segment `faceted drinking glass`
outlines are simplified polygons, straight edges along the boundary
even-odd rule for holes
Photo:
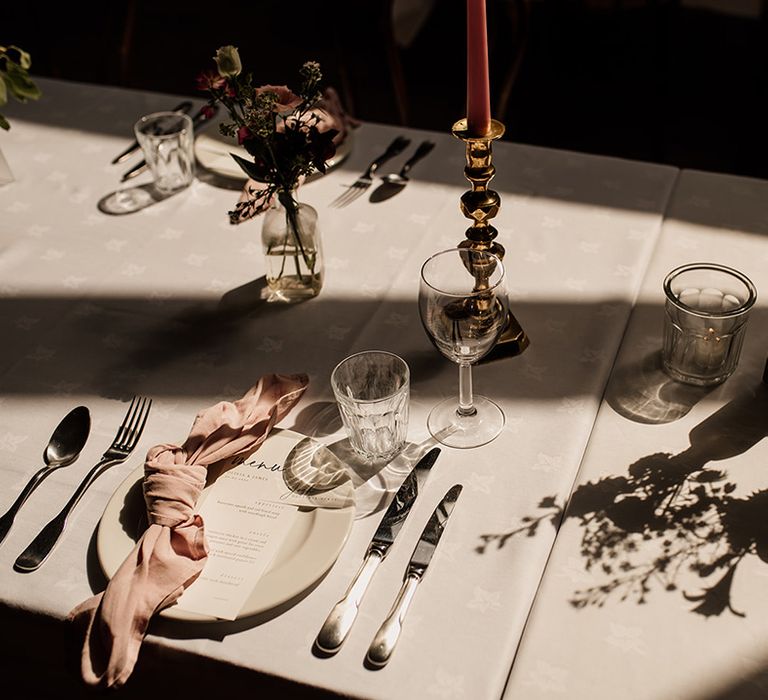
[[[350,443],[354,450],[368,461],[391,460],[402,450],[406,442],[409,412],[410,371],[406,362],[396,355],[385,351],[373,350],[358,353],[346,358],[335,367],[331,375],[331,384]]]
[[[685,383],[703,386],[715,385],[726,380],[736,370],[744,338],[749,312],[756,300],[756,290],[752,282],[741,272],[722,265],[711,263],[693,263],[673,269],[664,280],[665,304],[665,316],[662,358],[665,371],[674,379]]]

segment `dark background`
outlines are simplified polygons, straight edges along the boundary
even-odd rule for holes
[[[675,0],[488,0],[493,115],[507,126],[506,140],[768,178],[766,115],[768,37],[765,7],[743,16],[694,8]],[[235,44],[257,83],[294,84],[300,64],[309,59],[320,61],[327,83],[338,89],[349,112],[363,120],[447,131],[465,110],[465,0],[435,0],[429,17],[411,43],[404,47],[394,40],[391,0],[337,0],[333,2],[292,0],[184,0],[117,0],[109,2],[5,3],[0,21],[0,44],[18,44],[33,55],[32,74],[198,96],[193,79],[200,70],[213,66],[212,57],[218,45]]]

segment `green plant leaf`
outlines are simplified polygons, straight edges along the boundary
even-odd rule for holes
[[[25,71],[15,64],[9,64],[7,67],[6,81],[11,92],[18,100],[22,101],[38,99],[41,95],[41,91],[34,83]]]
[[[8,100],[7,88],[5,79],[3,75],[0,75],[0,106],[5,105]]]
[[[31,57],[29,53],[14,45],[12,45],[7,48],[7,52],[17,52],[18,58],[13,60],[24,70],[28,70],[31,66]]]
[[[10,129],[10,125],[8,121],[0,113],[0,128],[5,129],[3,130],[8,130]]]

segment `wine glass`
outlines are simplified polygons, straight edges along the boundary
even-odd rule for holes
[[[500,258],[490,252],[461,248],[439,251],[422,265],[419,294],[419,308],[423,326],[436,348],[445,356],[459,365],[459,396],[442,401],[433,408],[428,417],[428,428],[431,435],[447,446],[463,448],[476,447],[491,441],[500,433],[505,421],[501,408],[488,398],[473,394],[471,366],[491,350],[505,327],[508,311],[504,272]]]

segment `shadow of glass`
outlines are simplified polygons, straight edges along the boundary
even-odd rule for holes
[[[287,456],[283,465],[282,474],[284,483],[291,493],[306,500],[308,505],[345,507],[353,504],[353,488],[351,475],[335,454],[324,445],[311,437],[305,437],[294,446]]]
[[[538,503],[543,513],[522,517],[520,526],[504,533],[483,535],[477,550],[481,554],[491,547],[501,549],[512,537],[523,534],[533,537],[540,523],[549,520],[556,529],[564,519],[576,519],[583,530],[579,549],[587,571],[603,579],[599,584],[575,591],[570,601],[574,607],[603,606],[612,596],[645,604],[654,585],[672,593],[684,586],[695,592],[681,591],[685,600],[695,604],[691,611],[704,616],[720,615],[727,610],[740,618],[746,614],[732,607],[731,588],[735,572],[745,557],[756,556],[768,564],[768,522],[764,516],[768,503],[768,489],[757,491],[743,497],[737,496],[737,483],[724,471],[708,464],[742,455],[768,435],[768,386],[762,383],[752,390],[735,398],[692,429],[689,434],[689,448],[678,454],[658,453],[645,456],[628,466],[626,475],[611,476],[580,485],[571,496],[565,511],[552,496]]]
[[[173,196],[180,193],[166,194],[159,192],[151,183],[138,186],[118,189],[102,197],[97,204],[98,209],[103,213],[110,215],[124,215],[138,212]]]
[[[683,417],[703,398],[714,388],[683,384],[674,380],[663,371],[660,351],[647,355],[638,362],[621,367],[613,376],[606,395],[606,400],[615,411],[624,417],[635,422],[649,424],[663,424],[673,422]]]
[[[350,474],[355,491],[355,519],[360,520],[382,511],[387,505],[390,495],[398,489],[404,478],[413,468],[418,460],[425,454],[426,450],[436,445],[435,441],[430,439],[421,444],[407,443],[402,451],[393,460],[364,460],[351,446],[348,439],[344,438],[328,445],[328,449],[334,453]]]

